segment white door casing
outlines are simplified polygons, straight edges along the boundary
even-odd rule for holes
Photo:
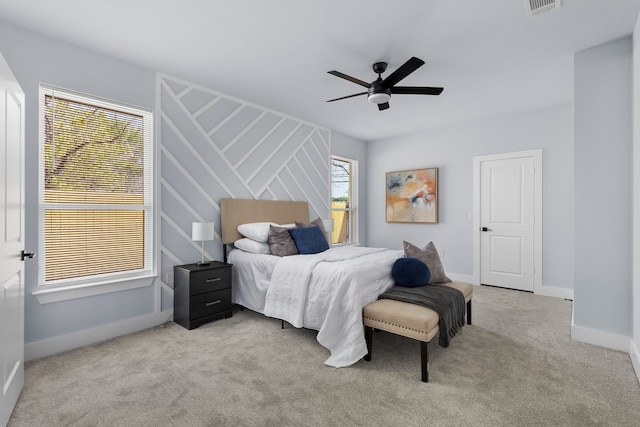
[[[541,188],[541,150],[474,157],[474,176],[476,181],[474,201],[475,218],[474,223],[474,272],[476,283],[536,292],[541,290],[542,283],[541,244],[542,229]]]
[[[25,96],[4,58],[0,53],[0,171],[0,214],[0,347],[1,375],[0,426],[6,426],[24,384],[24,263],[22,259],[22,253],[25,248],[24,237],[24,106]]]

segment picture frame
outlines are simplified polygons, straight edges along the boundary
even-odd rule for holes
[[[438,167],[430,168],[416,169],[390,172],[386,172],[386,222],[393,223],[421,223],[438,224],[438,206],[439,202],[438,185]]]

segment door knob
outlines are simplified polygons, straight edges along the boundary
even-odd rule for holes
[[[25,252],[23,249],[21,252],[21,261],[23,261],[27,258],[32,259],[30,258],[34,258],[36,254],[34,253]]]
[[[492,230],[486,227],[482,227],[481,230],[483,232],[485,232],[492,231]]]

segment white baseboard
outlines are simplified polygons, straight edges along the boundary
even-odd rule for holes
[[[571,333],[571,338],[574,340],[598,346],[628,353],[631,345],[631,337],[593,329],[577,326],[574,324],[572,318]]]
[[[476,285],[478,283],[475,283],[474,278],[472,275],[467,275],[451,273],[446,273],[447,277],[448,277],[454,281],[459,282],[464,282]]]
[[[25,361],[29,361],[38,359],[100,342],[120,336],[136,332],[163,324],[172,318],[173,310],[171,309],[165,311],[137,317],[84,330],[25,344],[24,350]]]
[[[635,372],[639,382],[640,380],[640,350],[637,345],[639,343],[637,343],[632,340],[630,344],[630,348],[629,351],[632,363],[632,365],[635,371]]]
[[[562,288],[549,286],[542,286],[538,289],[534,289],[534,294],[536,295],[547,296],[565,299],[569,300],[573,300],[573,289]]]
[[[569,300],[573,300],[573,289],[562,288],[558,287],[548,286],[534,286],[534,294],[536,295],[547,296],[565,299]],[[448,276],[454,280],[467,282],[476,285],[480,285],[479,280],[479,276],[471,275],[465,275],[451,274],[447,273]]]

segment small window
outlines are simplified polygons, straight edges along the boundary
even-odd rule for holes
[[[46,87],[40,87],[40,221],[41,284],[51,286],[127,279],[151,273],[153,216],[152,181],[153,174],[152,155],[152,112]]]
[[[334,222],[334,229],[331,235],[331,244],[344,244],[357,243],[356,227],[357,213],[357,201],[355,188],[357,188],[356,177],[357,161],[341,157],[332,156],[331,161],[331,188],[332,210],[332,218]]]

